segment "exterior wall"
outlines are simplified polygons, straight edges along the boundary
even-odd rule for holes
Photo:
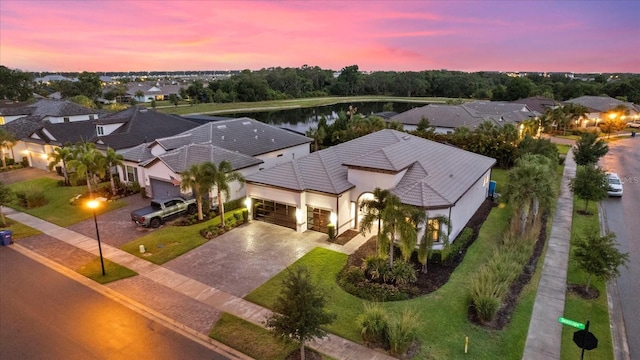
[[[148,196],[154,196],[151,193],[150,178],[162,179],[167,181],[171,180],[169,176],[173,176],[174,178],[179,179],[163,162],[159,161],[150,166],[150,167],[144,168],[144,173],[138,172],[139,180],[140,185],[146,189]],[[191,192],[186,190],[185,194],[189,194]],[[138,168],[140,171],[141,167]],[[126,164],[129,165],[130,163]]]
[[[157,156],[162,154],[166,152],[166,151],[163,147],[158,144],[154,144],[151,148],[151,150],[150,150],[152,155]]]
[[[308,143],[292,147],[259,155],[254,157],[264,161],[259,168],[267,169],[283,163],[309,155],[310,151],[310,146]]]
[[[61,116],[48,116],[44,119],[42,120],[47,120],[51,123],[65,123],[64,118],[67,117],[69,118],[69,122],[81,121],[85,121],[90,120],[90,115],[93,115],[93,119],[98,119],[98,114],[85,114],[87,115],[83,115]]]
[[[377,187],[384,189],[390,189],[395,187],[405,174],[407,170],[404,170],[396,174],[390,174],[378,172],[374,172],[350,168],[348,171],[348,181],[356,187],[350,191],[350,201],[357,201],[358,196],[365,192],[372,192]]]
[[[488,170],[458,201],[451,210],[450,221],[451,221],[452,229],[450,236],[450,241],[453,241],[462,230],[470,219],[487,197],[490,179],[491,170]],[[430,216],[434,217],[431,213]]]
[[[302,193],[269,187],[256,184],[247,183],[245,186],[246,188],[246,196],[249,198],[254,198],[270,200],[296,207],[297,211],[297,225],[296,232],[303,232],[307,230],[306,217],[305,197],[306,193],[302,192]],[[249,208],[250,217],[253,218],[253,207]]]
[[[109,135],[123,125],[121,124],[123,123],[120,123],[116,124],[110,124],[98,125],[103,127],[103,134],[100,136],[105,135]]]
[[[15,160],[19,163],[25,156],[28,160],[29,166],[32,167],[48,171],[49,155],[55,147],[49,145],[41,144],[27,143],[20,141],[13,147],[11,151]]]
[[[20,118],[23,117],[28,116],[26,115],[2,115],[4,116],[0,116],[0,125],[5,124]]]
[[[446,134],[453,133],[455,129],[456,128],[444,127],[436,127],[435,129],[435,133],[442,134]]]
[[[133,167],[137,169],[138,179],[138,183],[143,187],[145,187],[145,168],[138,166],[138,162],[137,162],[125,160],[123,162],[123,166],[118,166],[117,169],[118,175],[120,180],[124,182],[127,181],[126,177],[124,172],[125,170],[124,166],[129,166]]]
[[[247,186],[240,183],[236,181],[229,184],[230,189],[229,194],[229,198],[224,198],[223,201],[226,202],[228,201],[246,197],[247,195]],[[246,177],[248,175],[254,173],[258,171],[258,164],[244,169],[237,170],[237,172]],[[217,187],[212,188],[211,198],[217,202]],[[181,177],[179,175],[175,175],[176,179]]]

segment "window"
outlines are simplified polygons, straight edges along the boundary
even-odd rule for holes
[[[89,115],[89,120],[95,120],[95,116],[93,115]]]
[[[278,154],[277,157],[281,157],[284,155],[282,154]]]
[[[64,117],[64,123],[69,123],[70,122],[70,118],[68,117]]]
[[[137,168],[130,166],[125,166],[125,174],[126,178],[125,180],[129,182],[138,182],[138,179]]]
[[[103,126],[97,126],[97,135],[104,135],[104,130]]]
[[[428,219],[428,223],[427,230],[432,232],[431,233],[431,237],[434,242],[440,242],[439,234],[440,232],[440,224],[438,219]]]

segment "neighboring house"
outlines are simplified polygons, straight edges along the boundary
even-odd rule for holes
[[[502,102],[477,101],[458,105],[448,105],[432,104],[412,109],[392,117],[387,121],[401,123],[406,131],[416,130],[422,119],[428,119],[431,126],[435,128],[435,132],[444,134],[453,132],[456,128],[465,127],[471,130],[475,130],[483,122],[488,121],[498,126],[502,126],[505,124],[511,124],[516,125],[525,120],[539,116],[540,114],[529,109],[527,105]]]
[[[156,84],[140,83],[129,83],[127,90],[127,97],[134,99],[138,102],[146,102],[168,100],[171,94],[174,94],[180,98],[180,90],[182,86],[174,83],[168,84],[154,83]],[[138,92],[142,92],[142,96],[137,96]]]
[[[525,98],[512,101],[512,103],[523,104],[527,106],[531,110],[543,114],[550,109],[554,109],[562,105],[559,102],[553,99],[548,98],[541,96],[535,96],[533,97]]]
[[[0,108],[0,124],[6,124],[22,117],[31,117],[34,121],[41,122],[57,123],[82,121],[98,119],[103,112],[99,110],[87,108],[67,100],[41,99],[34,103],[21,106],[16,106]]]
[[[615,114],[614,117],[620,116],[620,119],[631,122],[640,120],[640,108],[639,106],[629,102],[624,102],[620,100],[606,96],[584,96],[572,99],[563,102],[563,104],[574,104],[581,105],[587,108],[588,112],[586,121],[583,121],[583,126],[592,125],[597,125],[599,121],[606,119],[610,115],[610,111],[616,107],[622,105],[629,109],[629,114],[627,115]]]
[[[198,126],[198,124],[174,115],[165,114],[135,106],[116,113],[109,114],[93,121],[80,121],[65,123],[53,123],[36,121],[31,116],[10,122],[6,127],[19,140],[13,148],[14,154],[21,154],[29,160],[29,166],[42,169],[48,170],[49,154],[56,148],[68,143],[89,142],[95,143],[98,149],[104,151],[108,148],[122,151],[153,139],[173,135]]]
[[[136,181],[144,187],[149,195],[154,196],[180,195],[180,173],[192,165],[206,161],[211,161],[217,164],[224,160],[229,161],[235,170],[244,175],[250,174],[308,155],[312,139],[248,118],[237,118],[206,123],[176,135],[162,138],[119,152],[125,157],[125,166],[120,171],[120,179],[131,182]],[[230,198],[225,201],[244,197],[245,190],[237,184],[232,184]]]
[[[455,147],[431,141],[388,128],[311,154],[247,177],[246,193],[252,204],[250,210],[252,218],[288,227],[299,232],[310,230],[327,232],[327,224],[335,224],[338,235],[349,229],[359,229],[362,212],[359,207],[363,199],[371,198],[373,190],[377,187],[388,189],[404,203],[424,209],[431,221],[438,216],[448,217],[451,221],[450,239],[453,241],[488,195],[491,170],[496,161],[491,158],[465,151]]]

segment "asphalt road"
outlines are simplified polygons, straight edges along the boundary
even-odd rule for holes
[[[55,271],[7,247],[0,247],[0,359],[196,359],[228,359],[223,356],[118,303]]]
[[[606,217],[609,230],[616,233],[620,250],[629,253],[629,261],[628,268],[621,268],[621,275],[617,280],[630,354],[630,359],[640,359],[640,137],[635,137],[616,141],[610,145],[609,153],[601,160],[601,164],[605,170],[618,173],[624,183],[623,188],[624,192],[622,198],[609,198],[602,202]]]

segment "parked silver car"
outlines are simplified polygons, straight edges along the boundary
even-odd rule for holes
[[[621,180],[617,173],[607,173],[608,189],[608,195],[610,196],[614,196],[621,197],[623,194],[623,185]]]

